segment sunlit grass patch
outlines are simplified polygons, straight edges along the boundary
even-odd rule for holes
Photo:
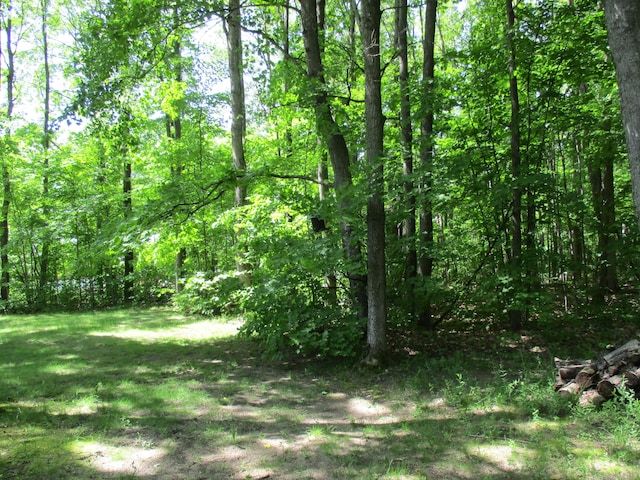
[[[0,317],[0,324],[6,335],[0,338],[0,470],[1,479],[166,478],[183,478],[243,478],[260,474],[280,478],[400,479],[451,478],[553,478],[582,479],[637,478],[636,465],[640,464],[640,405],[620,399],[600,409],[581,408],[552,392],[552,365],[519,356],[511,361],[512,367],[499,366],[479,373],[477,361],[454,355],[449,362],[437,358],[390,366],[388,370],[374,371],[306,360],[297,363],[263,361],[250,342],[232,337],[233,321],[185,317],[163,310],[138,311],[91,314],[26,317],[26,330],[21,317]]]

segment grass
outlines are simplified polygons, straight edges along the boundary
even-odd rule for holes
[[[502,339],[489,339],[491,355],[476,349],[429,355],[429,351],[413,352],[384,370],[371,370],[313,360],[266,362],[251,342],[234,337],[239,320],[184,317],[167,310],[149,309],[93,313],[0,317],[0,479],[262,479],[481,479],[536,478],[577,479],[640,478],[640,402],[621,399],[607,404],[600,410],[576,406],[571,399],[562,399],[553,392],[553,366],[550,352]]]

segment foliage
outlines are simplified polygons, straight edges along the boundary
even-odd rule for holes
[[[243,294],[242,274],[237,272],[213,275],[208,275],[204,272],[198,272],[194,275],[189,277],[180,291],[174,294],[172,298],[174,306],[185,313],[210,316],[239,313],[239,307]]]
[[[291,288],[292,277],[284,277],[280,279],[273,279],[257,288],[252,289],[245,304],[247,311],[246,320],[240,331],[242,335],[259,340],[267,355],[276,357],[292,353],[308,356],[335,357],[355,357],[362,353],[362,342],[365,331],[365,321],[343,306],[315,304],[309,301],[311,292],[305,290],[314,286],[307,284],[304,288],[299,286]]]
[[[121,305],[126,285],[133,283],[137,304],[172,301],[180,310],[210,315],[228,311],[247,314],[246,334],[262,341],[272,355],[294,353],[327,356],[358,356],[365,338],[361,319],[354,318],[355,286],[363,285],[368,249],[366,200],[371,191],[365,148],[363,52],[358,13],[350,3],[327,2],[320,39],[323,81],[309,79],[298,11],[262,2],[242,5],[247,110],[245,143],[246,171],[232,169],[224,30],[218,21],[227,15],[225,4],[194,2],[171,5],[162,2],[109,0],[98,5],[51,4],[49,17],[40,17],[40,6],[23,3],[1,13],[4,26],[10,18],[22,34],[12,40],[16,56],[16,109],[10,113],[2,103],[2,118],[13,117],[0,139],[11,187],[7,249],[11,294],[2,311],[76,310]],[[411,106],[413,172],[404,172],[403,157],[408,147],[401,142],[399,71],[392,2],[383,2],[381,48],[384,137],[387,302],[390,329],[417,329],[420,310],[430,306],[437,326],[456,316],[472,318],[488,329],[502,329],[509,309],[526,311],[531,329],[555,322],[554,307],[560,299],[567,310],[590,319],[601,314],[600,302],[617,294],[615,286],[604,288],[599,280],[603,269],[613,269],[619,285],[635,288],[639,280],[638,240],[614,71],[608,50],[602,11],[591,1],[544,0],[517,3],[515,32],[508,32],[504,1],[481,0],[465,2],[439,2],[435,76],[432,88],[425,88],[422,62],[424,5],[409,2],[409,59],[407,88]],[[510,169],[509,53],[506,48],[506,33],[513,33],[520,103],[522,170],[516,178]],[[43,78],[41,21],[49,22],[53,84],[50,132],[43,132]],[[337,193],[329,143],[344,139],[351,186]],[[522,265],[511,267],[513,192],[522,191]],[[403,233],[403,225],[428,205],[432,211],[433,244]],[[420,126],[427,108],[435,111],[432,165],[422,164]],[[408,259],[412,252],[434,259],[431,275],[414,274]],[[325,137],[317,106],[319,87],[335,124]],[[604,172],[613,169],[613,197],[603,200]],[[235,187],[247,188],[247,204],[236,208]],[[615,206],[615,218],[602,220],[604,204]],[[45,149],[44,136],[53,142]]]

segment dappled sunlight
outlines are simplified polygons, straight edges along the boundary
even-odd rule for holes
[[[125,324],[122,329],[93,332],[89,335],[101,337],[113,337],[137,341],[158,341],[169,340],[174,341],[178,340],[191,341],[205,340],[215,338],[229,337],[235,335],[242,324],[239,320],[233,321],[221,322],[214,320],[205,320],[181,325],[171,328],[153,330],[149,329],[128,328]]]
[[[99,472],[116,474],[140,476],[152,476],[160,470],[162,460],[167,456],[167,448],[124,445],[112,445],[98,441],[78,441],[74,447],[75,453],[79,455]]]
[[[390,409],[384,405],[379,403],[373,402],[367,399],[355,397],[349,400],[347,404],[348,412],[357,420],[369,419],[369,423],[376,424],[394,423],[398,422],[398,417],[390,414]]]
[[[514,472],[522,470],[525,465],[525,459],[531,456],[531,452],[526,449],[521,447],[494,442],[470,446],[468,449],[468,454],[479,458],[483,460],[485,464],[494,466],[500,471],[506,472],[510,471]]]
[[[41,465],[55,461],[79,478],[151,478],[155,480],[276,478],[280,480],[319,480],[373,478],[385,479],[466,478],[490,477],[505,478],[568,473],[565,478],[631,478],[640,455],[635,443],[597,442],[585,437],[583,425],[576,418],[545,415],[541,405],[512,389],[508,392],[525,406],[469,382],[456,382],[439,389],[424,385],[420,373],[411,381],[412,370],[394,365],[382,371],[357,370],[324,363],[265,360],[248,340],[220,334],[237,325],[185,318],[168,320],[164,330],[157,312],[142,321],[122,314],[111,321],[87,323],[76,333],[69,326],[68,335],[14,337],[10,348],[25,348],[20,358],[9,357],[0,367],[0,381],[13,399],[0,402],[3,431],[10,439],[0,440],[0,471],[6,464],[27,473],[22,478],[43,478],[28,474],[29,457],[38,444]],[[495,384],[493,392],[507,391],[502,383]],[[495,376],[486,376],[485,382],[495,382]]]
[[[56,375],[72,375],[76,374],[81,371],[85,366],[81,364],[76,364],[68,363],[66,364],[53,364],[45,366],[41,369],[43,373],[48,373]]]

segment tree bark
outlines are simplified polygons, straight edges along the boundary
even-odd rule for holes
[[[432,189],[433,155],[433,133],[434,115],[433,100],[435,69],[435,37],[438,0],[428,0],[426,5],[425,20],[425,29],[423,51],[423,77],[422,81],[423,113],[421,124],[420,158],[422,172],[419,221],[420,234],[419,239],[418,274],[422,279],[422,283],[428,287],[432,275],[434,259],[433,254],[433,218],[431,193]],[[430,291],[423,291],[424,297],[420,299],[419,312],[419,324],[427,328],[431,328],[433,324]]]
[[[318,198],[321,203],[326,199],[327,191],[326,183],[328,179],[327,154],[323,153],[317,168],[318,190]],[[338,303],[337,292],[337,279],[334,271],[330,271],[325,274],[325,286],[327,293],[327,304],[331,305],[335,305]],[[314,232],[324,235],[326,234],[326,225],[324,219],[319,219],[321,223],[320,229],[314,229]]]
[[[49,210],[49,154],[51,138],[50,117],[50,98],[51,88],[48,39],[47,24],[48,26],[48,0],[42,0],[41,5],[41,29],[43,45],[43,64],[45,76],[44,83],[44,95],[43,136],[42,149],[43,147],[43,174],[42,181],[43,203],[42,212],[45,226],[50,214]],[[50,249],[50,244],[48,228],[43,230],[40,260],[38,303],[42,306],[46,301],[47,284],[49,279]]]
[[[244,143],[246,128],[246,118],[245,97],[243,75],[243,56],[241,32],[240,0],[229,0],[229,11],[226,21],[226,31],[228,50],[231,90],[231,101],[232,119],[231,126],[233,167],[241,178],[246,169],[246,164],[244,148]],[[235,188],[235,205],[239,207],[244,205],[246,200],[246,187],[241,179],[240,183]]]
[[[404,180],[404,189],[406,216],[403,222],[402,236],[406,244],[405,280],[407,285],[406,296],[408,314],[412,316],[416,313],[415,290],[415,282],[417,274],[416,227],[416,201],[415,186],[413,178],[413,135],[410,99],[407,32],[408,28],[408,15],[407,0],[396,0],[395,31],[396,48],[398,53],[398,78],[400,94],[400,140],[402,151],[402,157]]]
[[[385,255],[385,231],[383,149],[384,118],[382,108],[380,49],[380,23],[381,19],[380,0],[363,0],[361,25],[364,55],[365,95],[366,156],[369,167],[368,185],[369,195],[367,206],[367,260],[368,329],[367,337],[369,352],[365,362],[369,364],[378,364],[386,351],[386,278]]]
[[[9,241],[9,215],[12,193],[10,171],[10,158],[12,147],[12,140],[11,121],[13,117],[14,102],[15,66],[15,53],[12,36],[11,1],[9,1],[6,8],[7,15],[4,26],[6,37],[6,50],[5,54],[7,67],[6,74],[6,125],[4,131],[4,148],[2,152],[2,161],[1,168],[3,197],[0,212],[0,300],[8,303],[10,294],[10,280],[8,247]]]
[[[602,142],[600,158],[593,159],[588,166],[592,197],[592,202],[595,215],[598,240],[597,251],[594,300],[603,302],[607,293],[618,290],[615,243],[617,228],[615,224],[614,171],[614,157],[615,149],[609,130],[606,125],[603,132],[607,137]]]
[[[508,62],[511,112],[510,129],[510,138],[511,170],[512,180],[514,184],[512,190],[511,223],[511,272],[513,280],[514,291],[517,295],[521,288],[522,264],[522,190],[519,184],[520,180],[521,157],[520,110],[518,84],[516,73],[516,51],[514,39],[515,17],[512,0],[506,0],[507,22],[507,46],[509,55]],[[522,327],[523,311],[517,306],[510,306],[508,312],[511,331],[518,331]]]
[[[187,251],[185,247],[180,246],[175,254],[174,261],[174,273],[175,279],[174,283],[175,293],[181,292],[184,286],[184,276],[185,278],[184,266],[187,256]],[[166,115],[166,129],[167,137],[174,142],[180,142],[182,138],[182,123],[181,112]],[[183,78],[182,71],[182,60],[181,43],[179,39],[175,39],[171,59],[175,82],[182,82]],[[181,156],[171,165],[171,174],[174,179],[178,181],[182,174],[184,167]],[[177,6],[174,9],[174,30],[179,33],[179,12]]]
[[[124,302],[129,304],[134,298],[134,282],[133,278],[134,270],[134,262],[135,258],[133,248],[128,245],[124,255]],[[125,157],[123,181],[123,209],[125,219],[130,219],[132,214],[132,165],[129,159]],[[127,147],[125,155],[129,156],[129,150]]]
[[[307,73],[313,94],[317,133],[326,144],[332,166],[339,213],[341,217],[340,224],[343,248],[348,264],[347,271],[352,297],[359,316],[367,318],[367,277],[359,271],[363,263],[361,249],[359,243],[356,239],[354,229],[350,222],[346,220],[350,207],[349,193],[353,184],[350,166],[350,156],[348,146],[339,126],[334,119],[327,92],[328,88],[324,75],[319,37],[317,4],[315,0],[301,0],[301,19],[307,69]]]
[[[604,4],[605,16],[609,43],[616,69],[616,74],[621,102],[622,117],[625,131],[631,175],[632,191],[637,220],[640,227],[640,78],[640,2],[627,0],[606,0]]]
[[[240,0],[229,0],[229,11],[225,21],[225,31],[227,39],[229,69],[230,73],[231,95],[231,110],[232,114],[231,133],[233,167],[238,177],[238,181],[234,190],[234,204],[237,208],[242,207],[246,204],[247,188],[243,177],[246,170],[245,148],[246,118],[245,92],[243,74],[243,49],[241,31],[241,9]],[[246,286],[251,283],[251,265],[247,259],[248,248],[246,243],[240,238],[240,246],[237,254],[236,265],[237,270]],[[242,232],[238,232],[240,237],[242,237]]]

